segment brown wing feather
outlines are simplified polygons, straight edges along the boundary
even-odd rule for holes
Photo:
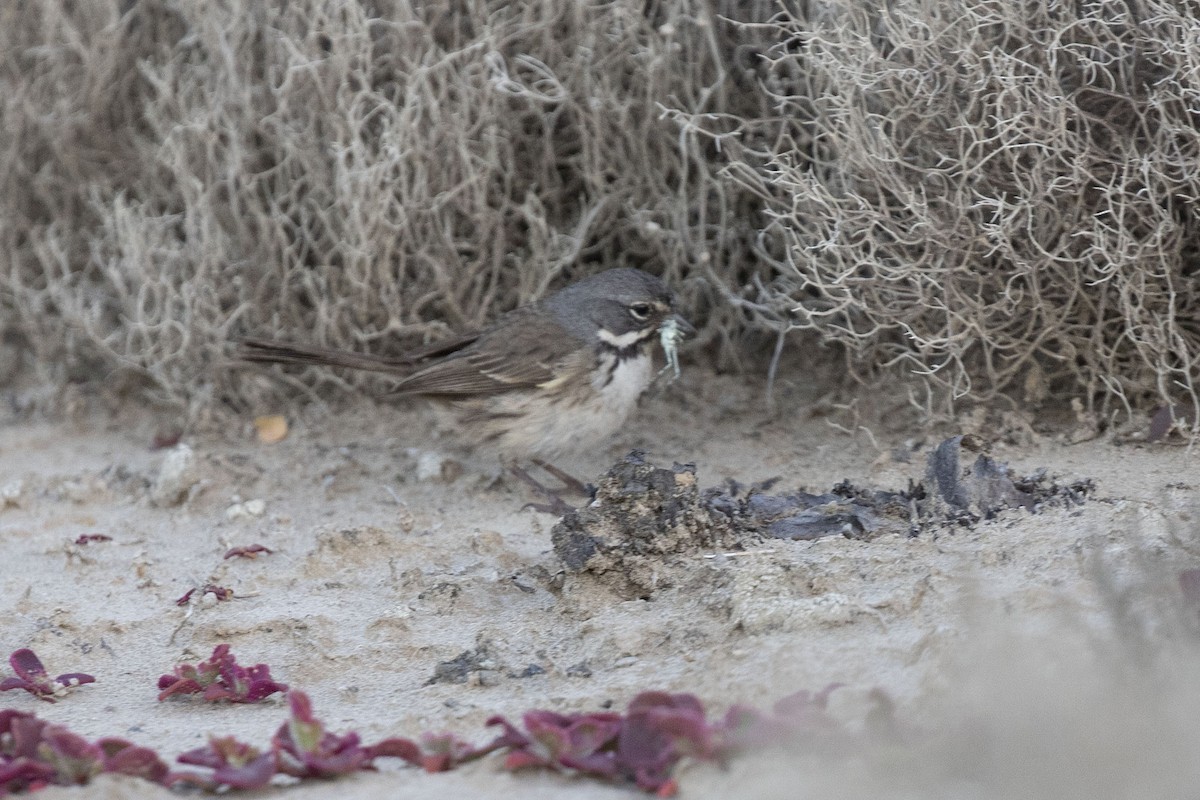
[[[578,347],[578,341],[572,337],[554,320],[521,309],[504,317],[473,344],[417,371],[400,382],[394,389],[394,394],[417,394],[451,396],[499,393],[516,389],[534,387],[554,379],[560,366]]]

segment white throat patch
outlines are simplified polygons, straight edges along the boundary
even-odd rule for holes
[[[601,328],[597,332],[598,338],[603,342],[615,348],[622,349],[636,344],[646,336],[646,332],[641,330],[632,330],[620,335],[616,335],[605,329]]]

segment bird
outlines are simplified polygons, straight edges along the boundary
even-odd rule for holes
[[[679,313],[677,296],[660,278],[634,268],[613,268],[585,277],[542,299],[503,314],[481,330],[462,334],[398,356],[382,356],[258,338],[242,339],[237,353],[247,362],[332,366],[374,371],[398,377],[385,399],[424,396],[450,412],[454,438],[474,449],[492,450],[504,460],[531,460],[545,467],[543,460],[585,454],[620,429],[656,376],[652,352],[656,340],[664,349],[669,367],[678,375],[677,343],[696,330]]]

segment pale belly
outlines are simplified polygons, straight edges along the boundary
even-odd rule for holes
[[[602,369],[590,390],[558,395],[553,403],[541,395],[523,393],[493,398],[488,411],[501,415],[491,427],[490,435],[495,447],[507,455],[517,458],[536,456],[549,458],[580,454],[603,441],[619,429],[635,407],[638,399],[654,379],[652,358],[648,355],[621,360],[611,371]]]

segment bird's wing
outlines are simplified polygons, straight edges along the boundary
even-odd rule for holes
[[[395,394],[418,394],[444,396],[461,396],[481,394],[495,394],[522,388],[530,388],[554,381],[562,366],[579,350],[579,341],[570,335],[553,319],[521,309],[519,313],[510,313],[482,335],[474,344],[420,369],[397,384],[394,390]]]

